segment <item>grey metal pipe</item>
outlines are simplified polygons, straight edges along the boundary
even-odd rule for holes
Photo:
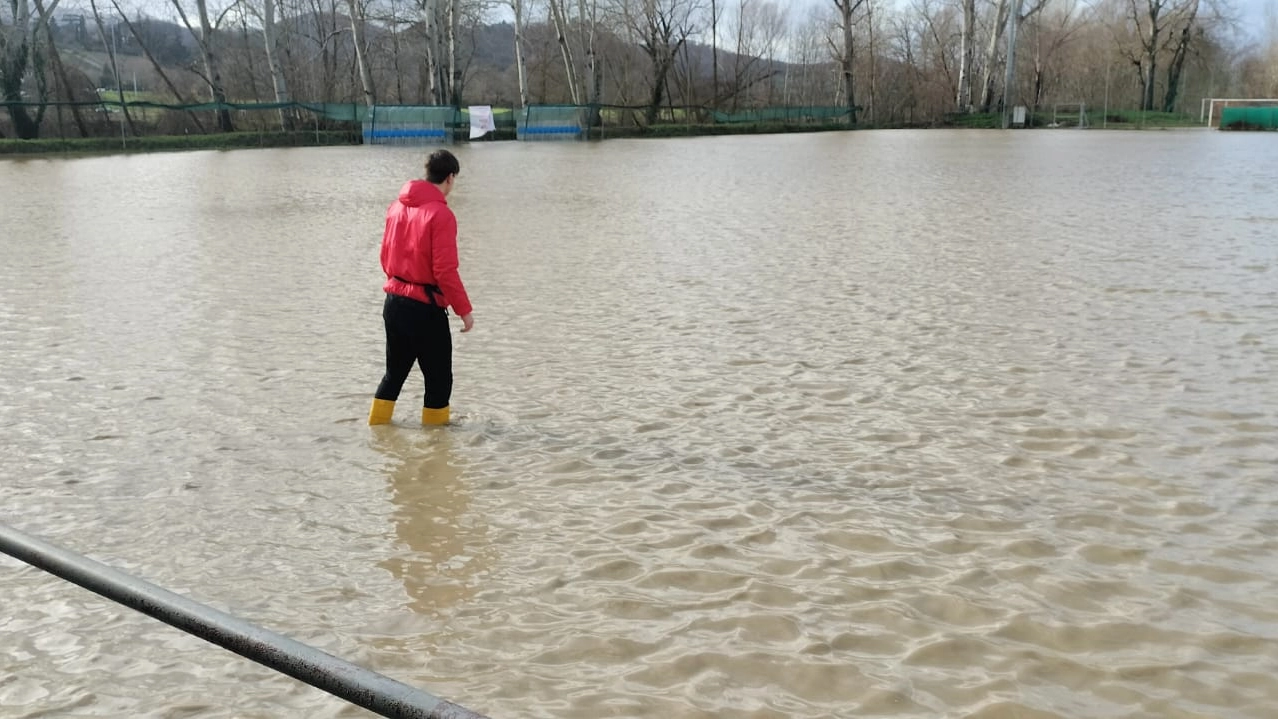
[[[177,628],[383,716],[410,719],[487,719],[482,715],[385,676],[358,666],[287,637],[258,627],[233,616],[181,596],[90,559],[23,533],[0,522],[0,551],[38,568]]]

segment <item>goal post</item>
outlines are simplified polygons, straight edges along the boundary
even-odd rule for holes
[[[1052,127],[1068,127],[1085,128],[1089,126],[1086,103],[1080,102],[1063,102],[1053,104]]]
[[[1278,98],[1202,98],[1200,112],[1200,120],[1208,127],[1213,127],[1218,122],[1225,107],[1278,107]]]

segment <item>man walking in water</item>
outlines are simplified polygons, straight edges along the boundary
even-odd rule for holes
[[[426,159],[426,180],[409,180],[402,188],[396,201],[388,207],[380,261],[387,277],[383,313],[386,337],[386,371],[376,391],[369,417],[370,426],[390,423],[394,406],[415,360],[425,378],[425,392],[422,425],[447,425],[452,384],[452,343],[446,308],[451,307],[463,322],[462,333],[473,328],[472,308],[458,271],[457,222],[445,199],[452,190],[460,170],[458,159],[447,150],[437,150]]]

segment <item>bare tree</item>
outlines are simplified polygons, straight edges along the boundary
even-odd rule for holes
[[[40,112],[33,118],[25,107],[24,79],[34,58],[33,49],[36,44],[35,33],[36,27],[32,22],[31,8],[26,0],[11,0],[11,22],[6,25],[0,16],[0,95],[5,101],[18,138],[31,139],[38,137]],[[47,11],[50,16],[59,2],[53,1]]]
[[[442,104],[445,91],[445,86],[441,69],[441,58],[443,54],[439,45],[438,29],[441,22],[439,10],[440,0],[419,0],[424,38],[424,62],[423,77],[426,83],[425,94],[428,101],[433,104]]]
[[[120,109],[126,121],[130,134],[136,136],[137,132],[123,94],[123,89],[118,66],[115,49],[115,43],[108,39],[103,21],[97,7],[96,0],[90,0],[91,12],[102,43],[106,50],[111,68]]]
[[[444,0],[446,8],[445,21],[445,26],[447,45],[447,72],[446,85],[449,104],[456,106],[460,104],[460,88],[456,49],[458,21],[458,13],[457,0]]]
[[[571,46],[568,40],[569,27],[567,17],[564,11],[564,0],[547,0],[551,22],[555,30],[558,45],[565,69],[565,76],[571,99],[572,104],[580,106],[579,82]]]
[[[920,59],[923,70],[919,78],[926,86],[942,86],[951,94],[959,83],[955,76],[952,60],[953,47],[951,43],[953,35],[952,28],[953,17],[944,5],[939,9],[934,8],[930,0],[917,0],[915,8],[921,24],[919,36]]]
[[[39,17],[39,26],[44,32],[49,50],[49,55],[59,82],[66,93],[68,99],[74,103],[76,99],[77,89],[70,80],[55,39],[54,34],[50,28],[50,22],[52,15],[41,0],[33,0]],[[88,129],[77,104],[72,104],[70,108],[76,126],[82,137],[88,137]]]
[[[147,42],[139,31],[136,24],[130,21],[121,8],[118,0],[111,0],[119,18],[124,23],[130,34],[141,49],[157,74],[179,104],[187,104],[187,100],[181,91],[174,83],[162,65],[155,57]],[[197,114],[188,111],[189,116],[199,132],[206,132]]]
[[[1130,30],[1130,36],[1118,35],[1120,50],[1136,70],[1140,79],[1141,93],[1140,110],[1154,110],[1156,91],[1160,61],[1184,64],[1183,53],[1193,36],[1201,0],[1125,0],[1124,7]],[[1181,53],[1178,61],[1175,55]],[[1170,52],[1172,59],[1167,60]]]
[[[788,105],[808,105],[817,103],[818,99],[834,95],[823,86],[827,74],[821,66],[829,57],[826,34],[828,6],[811,7],[807,16],[792,26],[788,38],[786,54],[788,58],[783,102]]]
[[[598,106],[602,99],[603,77],[601,58],[597,44],[599,37],[599,19],[598,0],[578,0],[578,22],[582,37],[581,41],[586,54],[586,72],[589,79],[589,84],[586,93],[592,114],[588,124],[593,127],[600,122]]]
[[[271,77],[274,101],[281,104],[291,102],[288,86],[280,60],[281,48],[281,31],[277,22],[277,7],[282,9],[277,0],[261,0],[259,17],[262,24],[262,40],[269,73]],[[284,108],[280,108],[278,112],[281,130],[288,131],[292,129],[292,115]],[[256,11],[259,6],[249,3],[250,11]]]
[[[183,23],[196,40],[201,52],[204,73],[203,78],[209,88],[212,101],[220,105],[225,105],[227,99],[221,75],[221,68],[215,45],[215,26],[210,20],[207,4],[207,0],[195,0],[197,16],[200,26],[198,33],[191,23],[181,0],[170,0]],[[234,128],[229,111],[226,107],[219,107],[217,113],[219,128],[224,132],[233,132]]]
[[[362,0],[348,0],[349,16],[357,70],[362,90],[365,107],[373,107],[376,103],[376,94],[367,56],[368,49],[365,29],[366,25],[365,4]]]
[[[720,14],[719,0],[710,0],[710,17],[712,52],[711,60],[712,64],[711,104],[712,108],[718,109],[720,90],[718,53],[719,47],[718,25]]]
[[[725,93],[725,99],[731,99],[734,111],[742,103],[743,95],[757,85],[771,79],[776,73],[776,69],[769,61],[775,54],[786,24],[785,14],[773,0],[737,0],[727,19],[727,30],[732,33],[734,42],[733,69],[730,88]]]
[[[514,15],[514,47],[520,108],[527,108],[529,101],[527,71],[527,64],[524,51],[526,24],[525,8],[528,0],[508,0]]]
[[[1025,0],[998,0],[984,56],[981,111],[990,112],[997,104],[1001,107],[1007,105],[1014,80],[1014,55],[1017,44],[1017,33],[1020,23],[1042,11],[1048,0],[1030,0],[1027,10]],[[1005,35],[1009,35],[1002,55],[1004,75],[1003,91],[1001,96],[997,94],[998,88],[997,79],[1000,55],[999,50],[1003,47]]]
[[[1256,61],[1252,64],[1254,77],[1247,78],[1248,94],[1255,97],[1278,97],[1278,9],[1271,4],[1266,12],[1263,35],[1256,47],[1248,53],[1248,58]]]
[[[840,44],[833,45],[835,56],[840,66],[842,85],[841,90],[849,112],[849,122],[855,125],[857,108],[855,96],[854,74],[855,64],[855,12],[865,0],[832,0],[839,14]]]
[[[651,94],[650,90],[651,64],[646,52],[640,48],[639,23],[635,22],[635,0],[606,0],[598,19],[601,28],[596,41],[599,45],[599,72],[602,80],[613,93],[613,99],[620,105],[634,105],[645,101]]]
[[[1033,36],[1033,66],[1031,98],[1032,107],[1036,109],[1041,107],[1044,94],[1050,81],[1054,59],[1082,27],[1079,17],[1077,0],[1063,0],[1062,5],[1051,13],[1041,13],[1031,25],[1030,30]]]
[[[1173,112],[1181,89],[1185,62],[1196,40],[1203,36],[1203,28],[1195,24],[1198,18],[1202,0],[1194,0],[1178,27],[1172,29],[1173,39],[1171,43],[1171,58],[1167,73],[1167,80],[1163,105],[1163,112]]]
[[[693,20],[697,9],[696,0],[627,0],[624,6],[624,15],[631,30],[637,36],[640,47],[649,60],[651,71],[647,107],[645,115],[646,121],[650,124],[655,122],[659,108],[667,96],[667,87],[671,70],[681,49],[695,30]]]
[[[880,33],[878,29],[882,19],[874,11],[876,5],[875,0],[866,0],[865,4],[866,18],[866,28],[868,51],[868,68],[869,90],[868,116],[871,124],[876,122],[879,65],[878,61],[879,53]]]
[[[405,83],[411,70],[405,63],[409,48],[406,42],[406,28],[411,28],[411,22],[400,13],[400,0],[388,0],[383,7],[366,10],[366,16],[377,25],[381,25],[389,34],[389,43],[390,57],[382,60],[388,60],[389,82],[394,88],[393,96],[396,104],[406,104]],[[385,94],[382,99],[386,100]]]
[[[1003,101],[1002,124],[1004,129],[1009,128],[1011,121],[1010,109],[1013,101],[1012,95],[1015,85],[1015,65],[1017,50],[1018,31],[1022,20],[1021,11],[1023,0],[1012,0],[1011,8],[1009,12],[1007,36],[1007,48],[1005,56],[1005,76],[1003,86]]]
[[[972,108],[972,79],[975,50],[976,22],[976,5],[975,0],[961,0],[963,20],[961,42],[958,87],[956,103],[959,112],[970,112]]]
[[[953,28],[958,20],[950,5],[942,3],[939,7],[930,0],[916,0],[895,16],[890,26],[891,30],[887,48],[887,75],[890,80],[889,88],[880,94],[887,98],[883,111],[875,117],[881,121],[913,124],[937,117],[952,109],[956,88],[955,65],[961,33]]]
[[[1008,18],[1011,7],[1011,0],[997,0],[985,49],[982,65],[982,77],[980,111],[986,113],[991,111],[995,98],[999,53],[1005,31],[1008,25]]]

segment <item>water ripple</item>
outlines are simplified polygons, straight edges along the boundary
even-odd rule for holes
[[[175,590],[497,717],[1269,717],[1278,712],[1278,565],[1278,384],[1278,306],[1266,189],[1276,179],[1255,138],[1215,133],[1000,133],[900,132],[556,145],[490,144],[459,148],[467,179],[452,200],[461,218],[463,272],[476,302],[477,331],[456,337],[455,425],[441,432],[414,426],[420,378],[411,377],[393,427],[366,428],[362,417],[381,362],[377,251],[383,205],[421,162],[417,152],[372,148],[184,154],[11,163],[0,180],[8,217],[23,228],[0,239],[0,414],[4,520]],[[341,702],[6,559],[0,570],[0,715],[8,716],[357,716]],[[1231,181],[1242,167],[1258,179],[1252,190]]]

